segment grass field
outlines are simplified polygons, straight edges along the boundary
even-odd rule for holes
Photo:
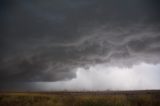
[[[118,91],[114,92],[108,91],[106,92],[13,92],[1,92],[0,95],[0,106],[160,106],[160,91]]]

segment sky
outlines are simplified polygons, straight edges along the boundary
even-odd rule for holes
[[[160,89],[160,12],[160,0],[44,0],[1,0],[0,3],[0,90],[40,90],[44,91],[65,90],[128,90],[153,89]]]

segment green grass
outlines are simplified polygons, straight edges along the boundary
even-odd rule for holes
[[[160,106],[160,94],[155,93],[145,94],[122,94],[124,93],[118,94],[98,94],[98,95],[90,93],[86,94],[63,94],[58,94],[58,95],[53,93],[49,94],[50,93],[4,93],[0,94],[0,106]]]

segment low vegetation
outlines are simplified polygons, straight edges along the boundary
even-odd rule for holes
[[[1,93],[0,96],[0,106],[160,106],[160,92],[140,93],[129,93],[131,92],[123,93],[125,92],[117,93],[107,93],[103,92],[99,93],[100,92],[80,93],[68,93],[70,92],[64,93],[51,93],[47,92],[49,93]]]

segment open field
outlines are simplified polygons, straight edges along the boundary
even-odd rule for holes
[[[111,92],[113,91],[99,92],[1,92],[0,95],[0,106],[160,106],[160,91],[156,90],[157,91],[117,91]]]

